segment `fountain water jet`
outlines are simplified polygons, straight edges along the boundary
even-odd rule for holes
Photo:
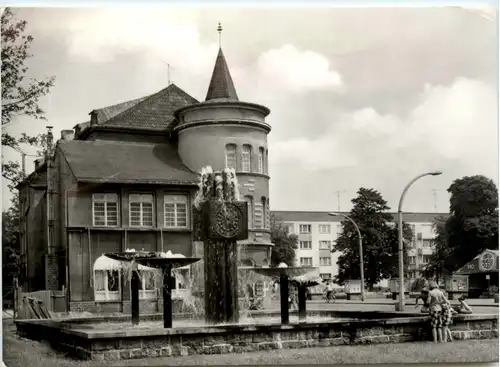
[[[112,259],[127,262],[132,262],[131,289],[131,301],[132,323],[136,326],[139,322],[139,292],[140,280],[135,263],[151,268],[161,269],[163,277],[163,310],[164,328],[172,328],[172,298],[171,294],[172,274],[172,269],[182,267],[196,262],[200,260],[199,258],[187,258],[182,255],[172,255],[168,253],[156,252],[138,252],[131,251],[123,253],[107,253],[106,256]]]
[[[270,277],[275,277],[279,276],[280,282],[280,297],[281,319],[281,323],[285,325],[289,324],[289,308],[288,304],[289,292],[289,284],[291,280],[298,285],[299,307],[299,320],[305,320],[306,314],[306,299],[305,290],[307,286],[319,284],[318,282],[309,280],[307,278],[301,279],[300,277],[317,270],[319,268],[311,267],[289,267],[283,263],[276,267],[270,267],[253,268],[252,270],[260,274]]]

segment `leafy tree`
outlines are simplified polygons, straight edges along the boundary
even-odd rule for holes
[[[296,251],[298,247],[298,237],[296,234],[288,233],[288,230],[280,219],[271,214],[271,242],[275,245],[272,247],[271,262],[271,266],[276,266],[280,263],[283,262],[290,266],[294,266],[296,255]]]
[[[365,283],[370,288],[383,279],[398,275],[398,227],[391,224],[393,220],[392,215],[386,211],[390,209],[380,193],[373,189],[360,188],[357,192],[358,196],[351,201],[354,205],[349,216],[359,226],[363,242],[363,252]],[[347,220],[342,220],[342,226],[343,230],[333,247],[332,252],[338,251],[342,253],[338,259],[339,272],[335,280],[340,285],[344,284],[346,280],[360,278],[359,242],[357,233],[353,224]],[[404,224],[403,234],[406,241],[411,240],[413,236],[411,229],[408,225]]]
[[[423,270],[423,275],[428,278],[435,278],[438,283],[444,276],[448,272],[444,265],[450,255],[451,251],[448,241],[448,236],[446,229],[447,218],[442,216],[441,216],[434,219],[433,224],[433,230],[435,234],[433,242],[434,247],[428,263]]]
[[[450,216],[445,225],[446,236],[450,251],[445,261],[444,266],[453,272],[486,249],[498,249],[498,189],[492,180],[482,175],[475,175],[455,180],[447,191],[451,194],[450,201]]]
[[[54,84],[55,78],[51,77],[40,80],[32,78],[27,79],[28,66],[26,64],[26,60],[33,56],[28,52],[34,39],[31,35],[26,35],[25,30],[27,23],[25,20],[16,20],[14,14],[10,8],[6,8],[2,14],[1,19],[1,34],[2,46],[1,57],[2,63],[1,68],[2,90],[2,125],[9,123],[15,116],[26,115],[38,119],[45,119],[44,112],[39,104],[39,98],[49,93],[50,89]]]
[[[416,279],[411,283],[411,291],[414,292],[419,292],[426,286],[427,282],[427,281],[425,278],[421,277]]]
[[[10,8],[5,8],[1,16],[1,71],[2,93],[2,128],[14,121],[17,116],[27,116],[37,119],[46,120],[45,113],[40,106],[40,98],[48,94],[55,81],[55,77],[48,77],[41,80],[28,77],[28,71],[27,60],[33,56],[29,51],[34,38],[30,35],[25,34],[27,22],[23,20],[17,20],[14,14]],[[20,146],[25,145],[43,146],[46,141],[46,134],[41,134],[33,137],[23,133],[21,137],[15,137],[2,131],[2,147],[7,146],[19,150]],[[4,162],[2,159],[2,176],[12,182],[8,188],[12,191],[22,178],[20,163],[13,161]]]

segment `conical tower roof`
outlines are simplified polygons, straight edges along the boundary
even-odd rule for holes
[[[229,70],[225,57],[221,48],[219,50],[216,60],[212,75],[207,94],[205,101],[238,101],[238,97]]]

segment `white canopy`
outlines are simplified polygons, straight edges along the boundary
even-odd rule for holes
[[[104,255],[101,255],[95,262],[93,268],[94,271],[105,270],[119,270],[123,268],[123,265],[121,261],[115,260],[108,257]],[[153,270],[153,268],[148,267],[138,264],[138,270]]]

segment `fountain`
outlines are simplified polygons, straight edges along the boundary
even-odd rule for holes
[[[275,267],[258,267],[251,269],[260,274],[270,277],[279,277],[280,281],[280,299],[281,321],[283,325],[289,325],[289,308],[288,304],[289,292],[289,283],[291,282],[298,286],[299,320],[304,321],[306,317],[306,287],[319,284],[320,280],[310,280],[307,278],[300,278],[307,274],[318,270],[318,268],[312,267],[288,267],[284,262]]]
[[[239,197],[235,169],[226,169],[221,172],[214,173],[209,166],[202,169],[199,191],[194,203],[195,216],[198,220],[198,232],[194,235],[204,242],[205,302],[205,320],[207,324],[215,324],[227,322],[238,323],[239,319],[238,290],[237,280],[238,276],[238,259],[237,240],[243,240],[248,238],[248,220],[247,203],[238,201]]]
[[[226,170],[220,173],[213,173],[209,167],[202,171],[200,189],[194,203],[193,215],[194,237],[204,241],[205,299],[205,320],[182,320],[172,329],[171,278],[173,269],[195,263],[200,258],[186,258],[158,252],[126,252],[105,254],[110,258],[130,263],[132,294],[132,315],[133,325],[123,325],[124,317],[115,315],[41,320],[16,320],[16,326],[19,334],[30,339],[47,340],[56,348],[74,357],[99,361],[151,357],[203,354],[240,353],[262,350],[355,344],[399,342],[421,340],[422,330],[427,330],[427,318],[419,313],[350,310],[346,311],[329,310],[311,311],[306,323],[306,288],[319,282],[318,278],[308,276],[318,268],[310,267],[252,267],[252,271],[268,277],[280,277],[281,324],[276,321],[277,312],[266,310],[248,311],[245,318],[239,321],[238,296],[237,240],[248,238],[247,204],[238,201],[236,176],[233,170]],[[138,290],[140,281],[138,271],[143,266],[161,269],[163,273],[163,328],[157,323],[161,318],[161,314],[139,315]],[[454,318],[454,338],[473,338],[498,337],[498,315],[459,315]],[[289,283],[297,285],[299,292],[299,323],[290,322],[288,304]],[[139,327],[139,316],[144,323]],[[178,314],[179,320],[186,317]]]
[[[163,314],[164,328],[172,328],[172,299],[171,295],[172,273],[172,269],[189,265],[200,260],[199,258],[187,258],[180,254],[174,255],[170,252],[165,253],[161,252],[146,252],[142,251],[138,252],[132,251],[127,252],[111,253],[106,253],[105,256],[115,260],[131,263],[131,302],[132,324],[136,326],[139,322],[139,295],[140,279],[137,270],[136,263],[146,267],[152,268],[161,269],[163,281]]]

